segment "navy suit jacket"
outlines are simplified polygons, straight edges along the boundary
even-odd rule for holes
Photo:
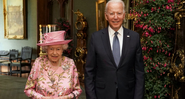
[[[115,62],[113,56],[110,44],[109,36],[108,32],[108,28],[106,28],[92,34],[88,49],[88,51],[85,68],[85,84],[86,98],[89,99],[115,99],[116,97],[116,91],[118,87],[118,98],[121,99],[143,99],[144,91],[144,68],[142,52],[140,41],[140,37],[139,34],[131,30],[124,28],[123,43],[122,53],[119,65],[117,67]]]

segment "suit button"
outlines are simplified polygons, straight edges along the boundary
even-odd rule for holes
[[[117,83],[118,82],[115,82],[116,88],[118,88]]]

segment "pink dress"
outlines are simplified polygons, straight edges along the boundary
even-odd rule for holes
[[[72,92],[78,98],[82,91],[79,83],[77,69],[75,65],[73,60],[67,57],[62,56],[61,63],[57,70],[54,70],[50,67],[52,66],[49,61],[47,56],[43,56],[38,58],[37,58],[34,63],[26,84],[25,89],[24,91],[27,96],[32,98],[35,99],[42,99],[40,98],[44,96],[48,96],[57,97],[67,95],[73,96]]]

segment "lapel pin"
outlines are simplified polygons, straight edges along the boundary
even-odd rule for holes
[[[127,37],[130,37],[128,34]]]

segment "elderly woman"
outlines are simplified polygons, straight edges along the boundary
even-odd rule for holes
[[[41,41],[43,42],[36,45],[41,46],[42,46],[46,48],[47,55],[43,56],[40,57],[36,59],[33,65],[29,76],[24,91],[27,96],[32,98],[35,99],[74,99],[78,98],[82,91],[79,83],[77,69],[73,60],[67,57],[63,56],[62,55],[63,51],[67,49],[68,45],[68,43],[72,40],[64,40],[64,37],[65,31],[56,31],[58,32],[54,32],[46,33],[44,36],[44,40]]]

